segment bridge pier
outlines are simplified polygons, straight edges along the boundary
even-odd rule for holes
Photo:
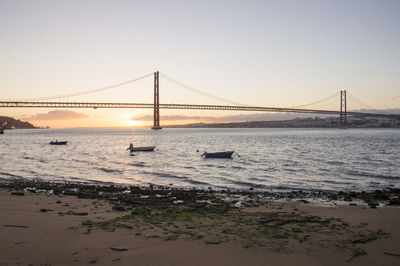
[[[341,90],[340,93],[340,127],[342,128],[346,128],[347,126],[347,107],[346,94],[346,90]]]
[[[162,129],[162,127],[160,127],[159,103],[159,72],[157,71],[158,72],[154,72],[154,122],[152,129],[159,130],[157,129]]]

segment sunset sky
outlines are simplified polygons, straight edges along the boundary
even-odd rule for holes
[[[294,107],[320,100],[344,89],[368,105],[363,106],[349,99],[349,108],[400,109],[400,1],[338,0],[222,1],[218,0],[202,1],[67,0],[25,0],[0,0],[0,100],[30,100],[87,91],[126,81],[157,71],[205,93],[240,104],[277,107]],[[0,114],[26,120],[38,126],[63,127],[97,127],[146,125],[152,114],[152,109],[50,109],[0,108]],[[57,99],[57,101],[111,102],[152,102],[153,92],[151,76],[136,83],[92,94]],[[234,121],[259,120],[282,117],[262,114],[200,111],[175,111],[161,110],[161,123],[186,123],[200,121]],[[160,79],[161,103],[228,104],[186,90],[176,83]],[[339,109],[338,96],[321,105],[308,106],[313,109]]]

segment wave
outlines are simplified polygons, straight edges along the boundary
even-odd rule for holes
[[[342,165],[347,164],[345,162],[335,161],[328,161],[325,163],[332,165]]]
[[[103,167],[99,168],[98,169],[100,170],[107,173],[123,173],[123,170],[112,169]]]
[[[400,178],[400,176],[385,175],[379,174],[370,173],[359,171],[349,170],[344,173],[347,174],[357,176],[366,177],[382,179],[397,180],[399,180]]]
[[[137,162],[139,163],[133,163],[129,164],[130,166],[141,167],[148,167],[145,163],[141,162]]]
[[[113,185],[117,183],[109,181],[104,181],[87,178],[71,177],[69,177],[64,180],[73,181],[79,183],[89,183],[94,184],[109,185]]]
[[[8,176],[9,177],[17,178],[20,179],[25,177],[22,176],[13,174],[5,172],[0,172],[0,175]]]
[[[216,178],[219,179],[221,179],[225,181],[230,184],[236,185],[240,187],[243,186],[257,188],[267,188],[268,186],[268,185],[256,183],[244,181],[238,181],[223,177],[220,176]]]
[[[238,166],[233,166],[230,168],[241,170],[245,170],[246,168]]]
[[[71,161],[81,163],[89,163],[89,161],[85,160],[83,160],[72,158]]]
[[[172,178],[171,183],[173,183],[172,179],[182,180],[188,183],[196,185],[203,185],[210,186],[211,184],[207,182],[205,182],[194,180],[185,176],[182,176],[173,174],[156,172],[142,172],[149,175],[154,175],[165,178]]]
[[[273,177],[270,176],[263,176],[267,179],[263,179],[255,177],[250,177],[249,180],[255,181],[259,181],[263,182],[268,181],[266,180]]]

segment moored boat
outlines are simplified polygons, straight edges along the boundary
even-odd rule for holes
[[[129,152],[144,151],[154,151],[155,147],[156,146],[150,146],[138,147],[134,147],[132,143],[130,143],[130,146],[126,149],[129,150],[131,151]]]
[[[223,152],[215,152],[211,153],[205,152],[201,155],[204,156],[206,158],[231,158],[231,157],[234,152],[235,151],[225,151]]]
[[[68,141],[59,141],[55,140],[57,141],[52,141],[48,144],[53,145],[66,145]]]
[[[146,147],[129,147],[130,152],[141,151],[154,151],[155,147],[156,146],[148,146]]]

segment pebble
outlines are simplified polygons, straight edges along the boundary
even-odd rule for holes
[[[42,208],[44,209],[40,209],[40,212],[49,212],[54,210],[51,209],[46,209]]]

